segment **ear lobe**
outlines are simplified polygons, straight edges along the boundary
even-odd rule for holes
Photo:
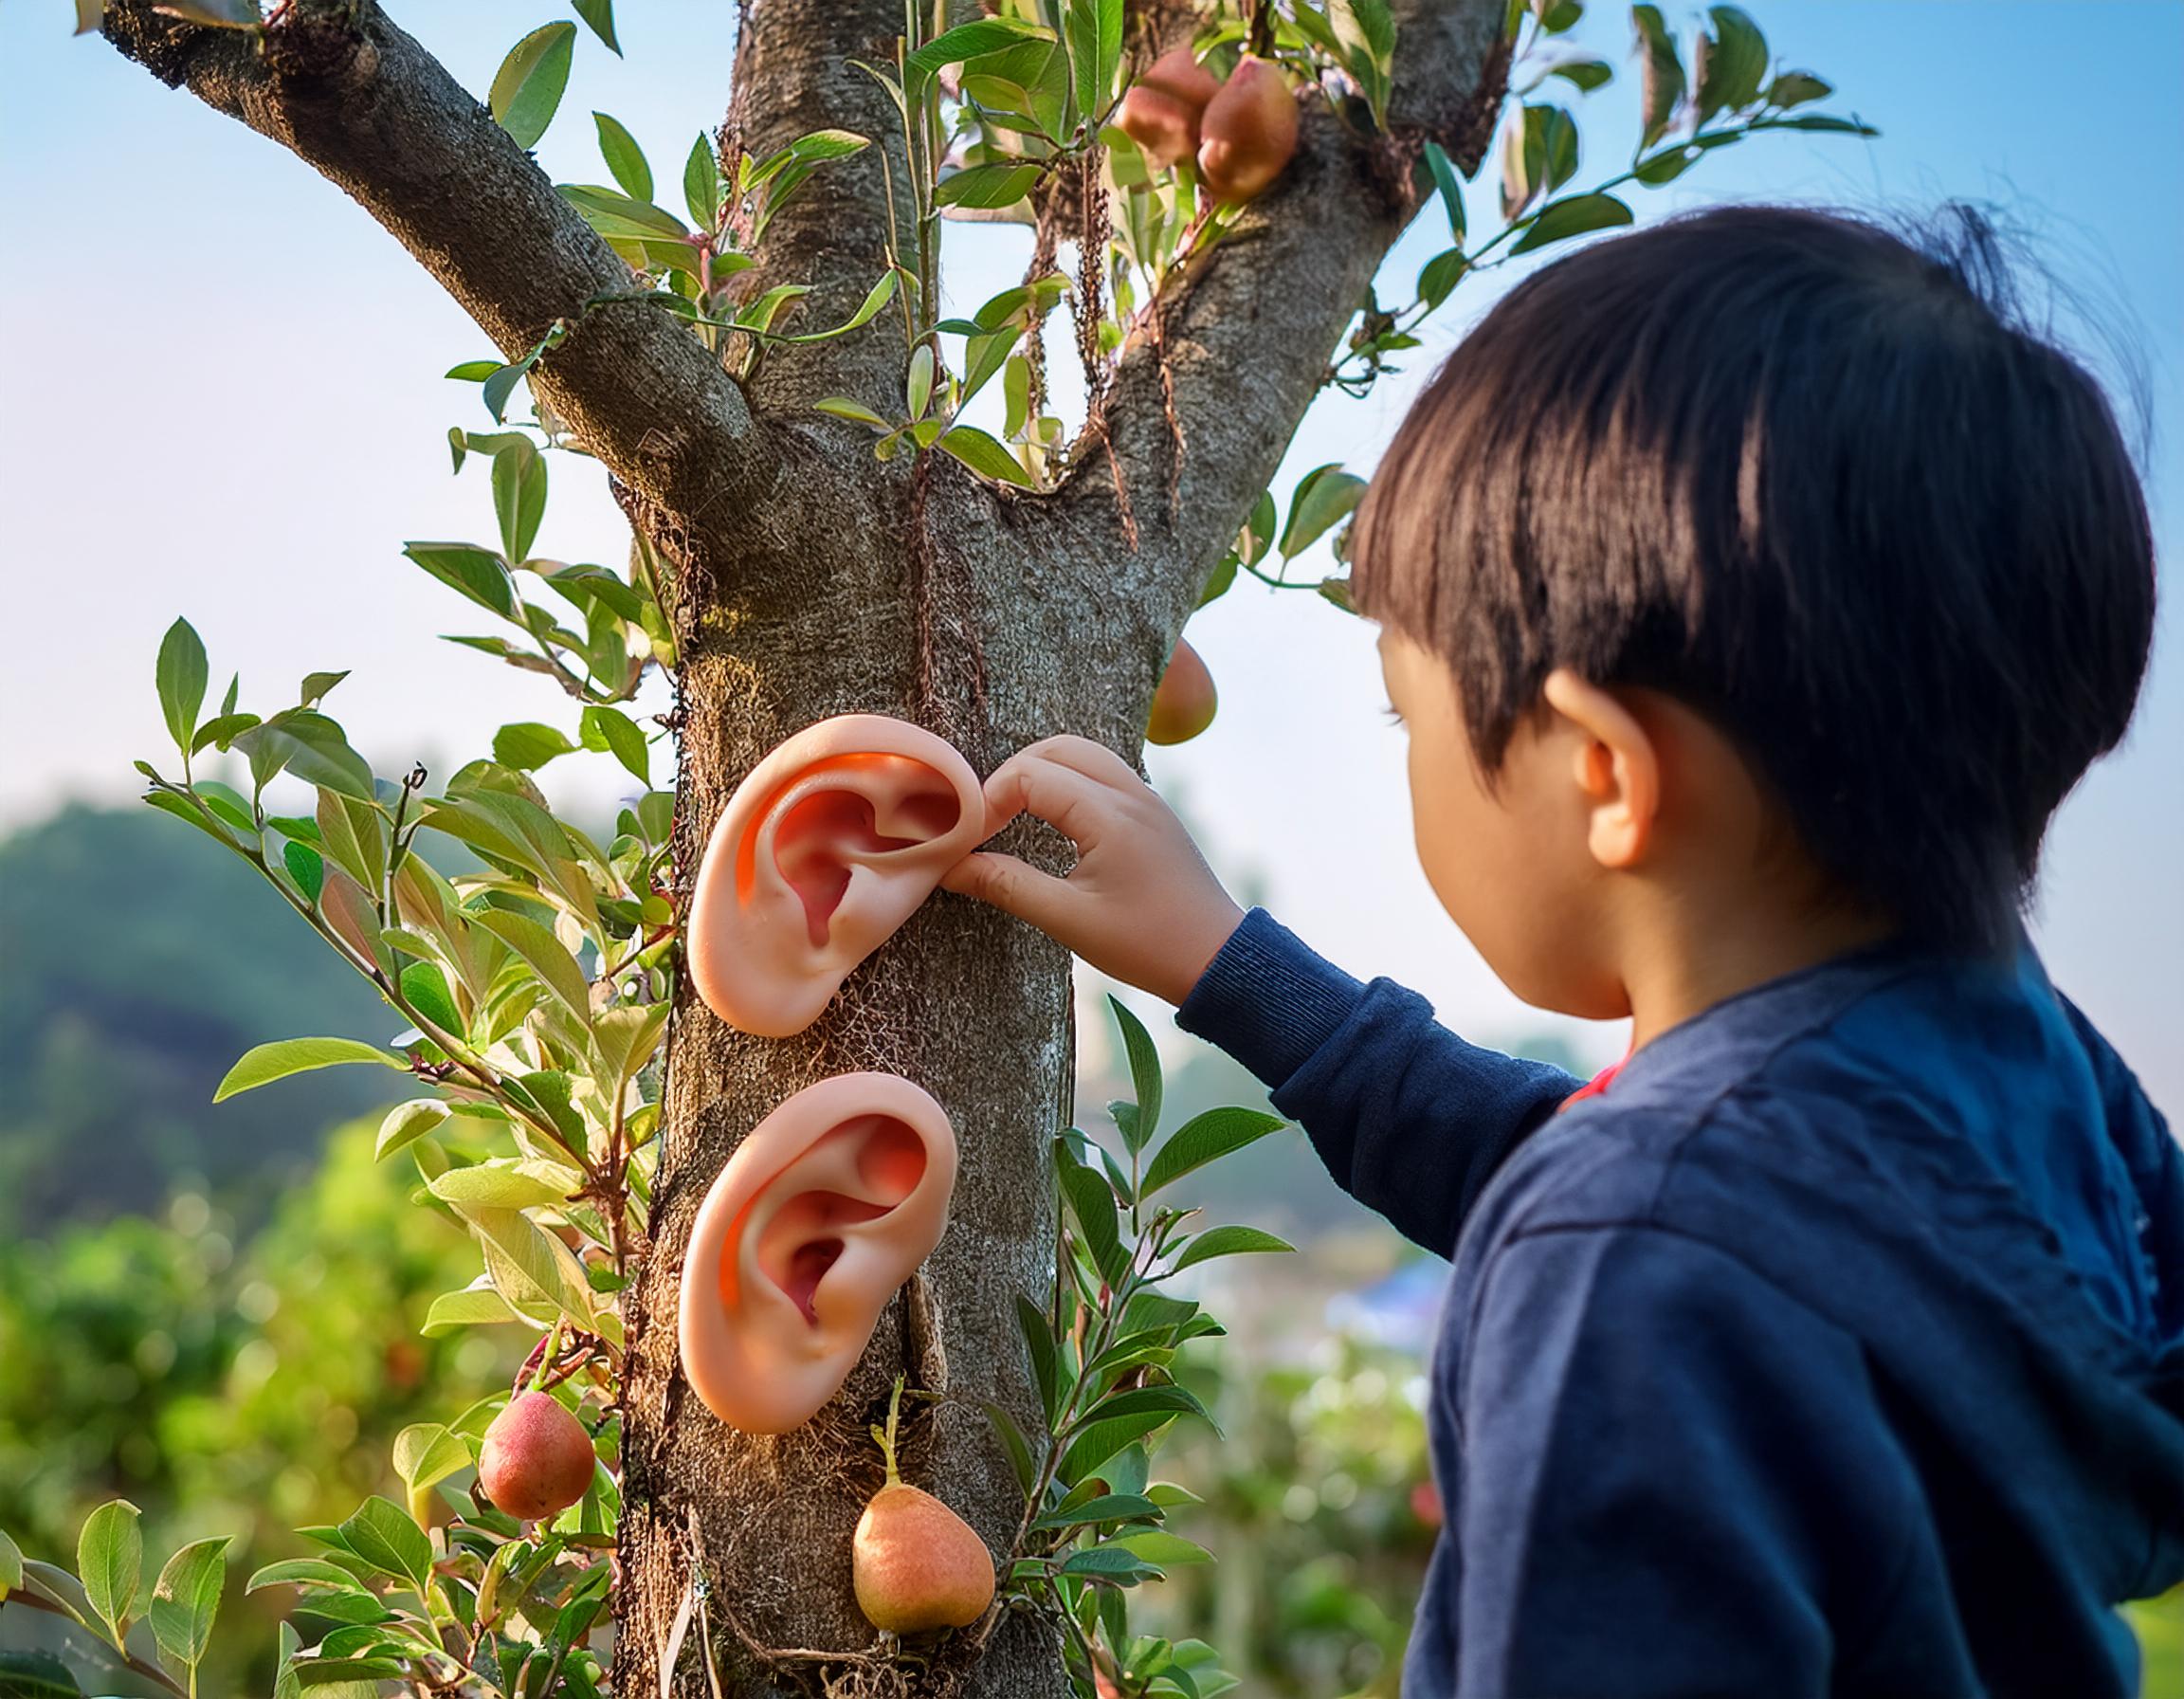
[[[986,836],[982,791],[967,761],[945,741],[919,727],[881,715],[850,715],[824,721],[790,738],[769,754],[739,785],[714,829],[695,883],[685,949],[695,988],[719,1017],[746,1032],[777,1038],[800,1032],[815,1019],[847,974],[902,923],[950,868]]]
[[[858,1361],[888,1300],[932,1251],[945,1230],[956,1169],[956,1144],[949,1119],[931,1096],[904,1079],[879,1073],[852,1073],[826,1079],[786,1100],[738,1145],[701,1205],[685,1259],[679,1306],[679,1337],[684,1373],[700,1398],[727,1423],[751,1432],[782,1433],[801,1424],[828,1402]]]

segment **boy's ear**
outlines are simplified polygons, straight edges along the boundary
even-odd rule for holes
[[[1661,781],[1659,747],[1641,722],[1609,691],[1588,682],[1567,667],[1553,670],[1543,684],[1544,700],[1576,734],[1573,776],[1589,810],[1588,847],[1594,859],[1605,868],[1623,871],[1640,864],[1647,850],[1660,806]]]
[[[882,715],[846,715],[824,721],[786,740],[758,763],[735,793],[715,827],[695,881],[685,945],[694,987],[718,1015],[745,1032],[776,1038],[800,1032],[817,1017],[848,972],[889,937],[937,886],[940,876],[987,836],[982,789],[967,761],[945,741],[915,725]]]
[[[883,1308],[936,1246],[945,1229],[956,1171],[956,1142],[947,1115],[927,1092],[897,1076],[866,1072],[829,1077],[787,1099],[739,1143],[700,1206],[684,1262],[679,1304],[679,1343],[685,1377],[701,1400],[730,1425],[752,1432],[782,1433],[800,1425],[828,1402],[861,1359]]]

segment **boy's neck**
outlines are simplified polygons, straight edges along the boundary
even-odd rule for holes
[[[1672,904],[1630,926],[1622,977],[1632,1014],[1632,1050],[1742,992],[1884,941],[1896,928],[1868,913],[1850,909],[1823,911],[1763,905],[1726,909],[1711,905],[1703,911]]]

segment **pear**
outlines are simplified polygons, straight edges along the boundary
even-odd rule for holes
[[[579,1501],[594,1478],[595,1457],[592,1438],[574,1416],[549,1394],[531,1390],[513,1399],[494,1419],[486,1431],[480,1452],[479,1479],[493,1506],[520,1521],[549,1518]]]
[[[1295,97],[1276,64],[1246,53],[1219,92],[1207,104],[1200,119],[1201,141],[1197,155],[1200,177],[1219,199],[1233,203],[1251,200],[1273,183],[1293,156],[1298,142],[1298,110]]]
[[[1161,55],[1137,81],[1123,98],[1118,117],[1119,126],[1136,141],[1155,168],[1167,169],[1192,155],[1198,147],[1201,114],[1221,84],[1197,63],[1187,46]]]
[[[886,1481],[866,1506],[853,1536],[853,1586],[861,1610],[877,1628],[900,1635],[972,1626],[984,1615],[997,1591],[993,1561],[982,1539],[962,1518],[934,1495],[900,1480],[895,1443],[902,1381],[897,1379],[885,1431],[871,1429],[886,1462]]]
[[[1187,641],[1179,640],[1153,699],[1146,733],[1147,740],[1162,746],[1184,742],[1205,731],[1214,719],[1217,708],[1217,695],[1211,676],[1203,660]]]

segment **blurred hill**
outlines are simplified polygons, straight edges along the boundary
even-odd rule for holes
[[[404,1093],[400,1078],[379,1069],[337,1069],[300,1075],[214,1106],[212,1090],[238,1055],[261,1041],[307,1034],[390,1035],[404,1023],[243,865],[206,837],[147,809],[116,812],[74,805],[0,843],[0,1233],[44,1235],[67,1223],[158,1210],[182,1177],[193,1177],[246,1227],[263,1219],[280,1193],[302,1183],[317,1166],[329,1126]]]

